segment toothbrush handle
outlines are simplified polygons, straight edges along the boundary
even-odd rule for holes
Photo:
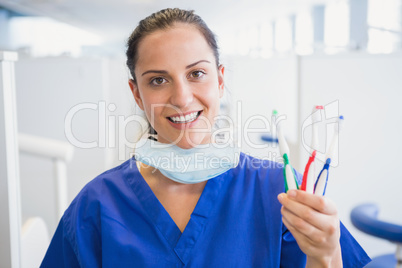
[[[306,189],[305,191],[308,193],[314,193],[314,188],[316,180],[315,169],[316,163],[315,161],[311,163],[308,174],[307,178]]]
[[[297,182],[295,178],[295,176],[291,167],[290,164],[288,164],[285,166],[286,178],[287,190],[296,190],[298,189]]]
[[[317,195],[325,195],[326,185],[327,187],[328,175],[328,169],[329,165],[327,164],[325,164],[319,175],[315,185],[314,194]]]
[[[316,151],[314,151],[311,156],[310,156],[305,168],[305,170],[303,174],[303,178],[301,188],[301,190],[306,191],[307,189],[308,180],[310,177],[309,175],[311,174],[310,167],[313,162],[314,162]]]

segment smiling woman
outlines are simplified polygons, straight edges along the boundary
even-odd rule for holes
[[[128,40],[127,63],[133,78],[129,83],[136,101],[140,108],[145,111],[146,116],[151,123],[152,128],[158,133],[158,141],[165,143],[174,143],[183,148],[190,148],[197,144],[205,144],[211,142],[210,130],[219,111],[219,98],[223,96],[224,84],[224,67],[219,65],[219,57],[217,45],[214,35],[200,18],[192,13],[177,9],[173,13],[163,12],[154,14],[145,20],[143,20]],[[207,131],[194,131],[190,129],[207,129]]]
[[[128,83],[137,104],[144,112],[151,126],[157,133],[157,141],[146,139],[137,143],[135,156],[121,165],[100,175],[85,186],[63,215],[41,267],[330,267],[363,267],[370,259],[338,219],[336,207],[331,201],[323,197],[296,190],[284,194],[283,166],[278,163],[257,159],[238,152],[237,148],[230,143],[226,144],[219,143],[213,134],[212,127],[219,112],[219,105],[224,89],[224,68],[220,63],[215,37],[202,20],[191,11],[176,9],[165,9],[151,15],[140,22],[128,41],[127,61],[132,77]]]

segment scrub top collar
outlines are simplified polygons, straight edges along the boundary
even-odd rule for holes
[[[127,181],[154,225],[159,231],[184,265],[190,260],[192,250],[203,231],[207,222],[209,216],[214,208],[215,201],[218,196],[224,182],[223,178],[226,172],[212,179],[208,180],[202,193],[191,215],[190,219],[182,233],[161,203],[157,198],[139,171],[136,164],[136,161],[133,157],[130,161],[130,168],[124,172],[124,176]]]

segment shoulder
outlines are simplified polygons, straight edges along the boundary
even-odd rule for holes
[[[72,202],[71,205],[73,205],[84,200],[97,199],[101,198],[106,190],[112,186],[122,187],[119,185],[124,184],[124,178],[126,177],[127,173],[133,170],[133,166],[135,166],[135,160],[130,159],[120,165],[113,168],[104,172],[88,182],[78,194]]]
[[[135,198],[134,192],[132,188],[133,182],[138,181],[139,172],[136,166],[136,162],[133,158],[116,167],[106,171],[87,183],[70,204],[60,221],[58,229],[53,239],[55,247],[66,249],[68,245],[79,262],[88,264],[81,266],[98,267],[97,263],[100,259],[98,253],[101,252],[102,242],[101,234],[104,233],[105,224],[105,219],[113,219],[114,223],[122,220],[114,215],[125,215],[122,212],[132,211],[131,206],[132,208]]]
[[[266,159],[257,158],[240,152],[239,162],[237,166],[231,170],[231,176],[236,180],[236,184],[244,184],[244,186],[250,186],[254,188],[257,187],[263,189],[271,188],[270,189],[276,188],[275,192],[283,191],[284,184],[283,175],[283,164]]]
[[[254,157],[244,153],[240,153],[239,162],[237,166],[234,171],[239,174],[243,173],[249,176],[249,175],[260,177],[281,176],[279,175],[283,173],[283,164],[278,162],[273,161],[266,159],[262,159]]]
[[[115,196],[118,196],[121,192],[125,192],[128,187],[127,182],[127,177],[134,177],[129,174],[133,174],[136,170],[135,159],[131,159],[118,166],[102,173],[86,184],[73,200],[63,215],[64,224],[68,227],[74,223],[78,223],[78,219],[85,217],[88,223],[93,222],[100,216],[100,206]]]

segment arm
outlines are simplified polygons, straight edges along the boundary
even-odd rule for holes
[[[330,200],[325,197],[309,194],[303,191],[290,190],[287,194],[282,193],[277,197],[282,205],[282,210],[283,222],[295,238],[300,248],[307,256],[307,262],[306,267],[342,267],[342,262],[341,249],[339,240],[340,236],[340,223],[338,218],[336,206]]]

